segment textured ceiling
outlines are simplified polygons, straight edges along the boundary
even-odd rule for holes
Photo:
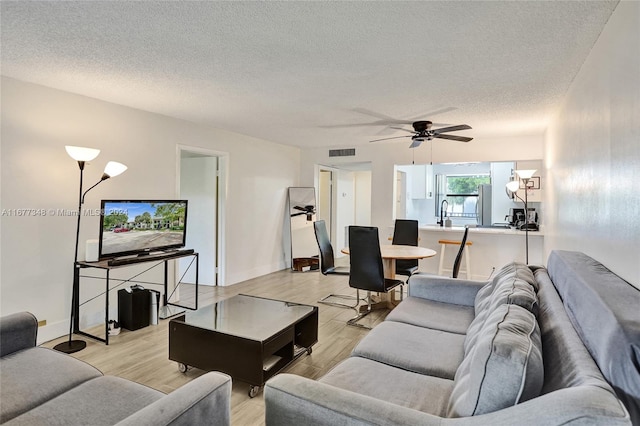
[[[2,75],[149,111],[201,123],[276,142],[305,147],[359,145],[376,138],[404,134],[381,126],[332,126],[375,122],[374,113],[401,119],[422,118],[445,124],[467,123],[474,129],[455,133],[478,138],[542,133],[618,1],[418,2],[178,2],[91,1],[71,2],[1,1]]]

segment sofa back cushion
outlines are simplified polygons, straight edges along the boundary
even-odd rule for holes
[[[524,281],[535,287],[534,288],[537,292],[537,284],[532,271],[527,265],[517,262],[512,262],[502,267],[484,287],[479,290],[476,296],[475,303],[476,311],[486,302],[493,292],[496,287],[508,280],[519,279]]]
[[[491,281],[480,290],[476,298],[475,309],[475,316],[467,331],[467,337],[464,344],[465,354],[469,351],[477,338],[478,334],[489,315],[499,306],[505,304],[516,304],[526,309],[537,316],[539,311],[538,298],[536,293],[537,289],[537,284],[532,286],[531,281],[535,282],[532,271],[525,265],[516,263],[512,263],[501,269],[499,273],[500,277]],[[512,272],[505,274],[504,270]]]
[[[454,384],[448,407],[448,417],[464,417],[493,412],[516,404],[538,396],[542,387],[544,378],[540,332],[535,316],[527,310],[517,305],[506,304],[498,307],[488,317],[481,330],[473,347],[465,356],[455,375]]]

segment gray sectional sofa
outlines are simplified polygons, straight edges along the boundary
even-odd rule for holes
[[[549,258],[547,268],[514,263],[506,266],[487,283],[414,274],[409,283],[409,296],[360,342],[350,356],[317,381],[282,373],[268,381],[265,388],[266,425],[437,425],[457,424],[464,425],[627,425],[640,423],[640,292],[591,258],[579,252],[553,251]]]
[[[214,372],[205,374],[167,395],[142,385],[116,377],[104,376],[100,371],[86,363],[70,356],[50,349],[36,346],[37,321],[33,315],[25,312],[6,316],[0,319],[0,423],[8,425],[132,425],[230,425],[230,407],[231,379],[226,375]]]

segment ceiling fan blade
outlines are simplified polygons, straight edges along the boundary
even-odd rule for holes
[[[410,137],[412,136],[408,135],[406,136],[392,137],[388,138],[384,138],[380,139],[372,140],[369,142],[375,142],[387,140],[403,138]]]
[[[382,125],[403,124],[410,124],[413,122],[410,120],[405,120],[399,119],[383,114],[363,108],[354,108],[353,111],[356,112],[374,117],[380,120],[370,123],[370,125]]]
[[[411,133],[416,133],[415,131],[400,127],[390,126],[390,129],[395,129],[400,130]]]
[[[374,117],[382,120],[386,120],[397,121],[397,119],[387,115],[373,111],[363,108],[353,108],[352,111],[362,114]]]
[[[352,127],[373,126],[382,126],[386,125],[385,123],[373,122],[368,122],[364,123],[354,123],[348,124],[326,125],[321,125],[317,127],[324,128],[347,128]]]
[[[424,140],[425,139],[415,138],[417,139],[413,139],[412,144],[411,143],[410,148],[415,148],[419,147]]]
[[[474,138],[461,136],[442,134],[435,134],[434,136],[435,138],[439,138],[453,140],[463,142],[468,142],[472,140]]]
[[[422,114],[413,118],[412,120],[415,121],[419,120],[421,118],[425,117],[429,117],[458,109],[459,108],[453,107],[446,107],[438,110],[437,110]]]
[[[437,129],[434,130],[434,133],[437,134],[455,131],[472,129],[470,126],[466,125],[457,125],[453,126]]]

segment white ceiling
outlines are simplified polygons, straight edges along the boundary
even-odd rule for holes
[[[479,138],[542,133],[615,7],[618,1],[370,2],[192,2],[110,1],[46,2],[1,1],[2,75],[157,113],[201,123],[276,142],[304,147],[362,145],[371,139],[405,134],[378,126],[330,127],[377,121],[369,112],[401,119],[428,119],[441,124],[469,124],[474,129],[455,133]],[[450,108],[440,114],[428,113]]]

